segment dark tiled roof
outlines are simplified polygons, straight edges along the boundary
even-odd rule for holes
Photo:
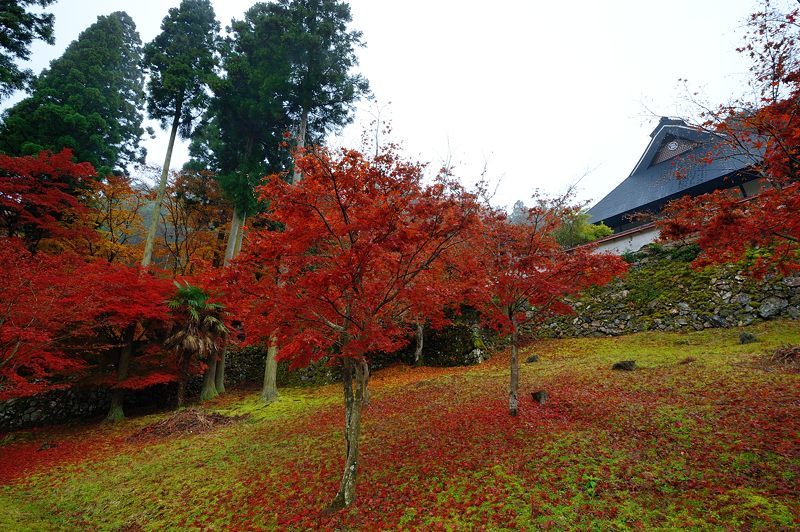
[[[688,126],[681,120],[663,118],[651,135],[651,142],[631,175],[591,208],[588,213],[592,222],[603,222],[613,227],[624,224],[632,213],[657,210],[667,202],[687,193],[698,194],[724,186],[726,180],[730,180],[732,186],[736,173],[754,164],[753,156],[737,150],[717,136]],[[684,139],[698,144],[695,148],[671,159],[652,165],[652,161],[663,145],[675,138]]]

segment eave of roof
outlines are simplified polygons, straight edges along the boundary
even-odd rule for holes
[[[686,126],[681,120],[663,119],[651,135],[652,140],[630,175],[588,211],[591,221],[595,223],[612,220],[618,225],[618,220],[647,208],[660,205],[691,190],[700,191],[713,182],[719,183],[725,178],[752,166],[756,161],[753,155],[735,150],[718,135]],[[651,162],[669,134],[699,143],[697,147],[675,158],[650,166]]]

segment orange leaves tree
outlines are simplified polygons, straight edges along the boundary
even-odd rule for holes
[[[504,213],[490,212],[483,217],[482,224],[472,246],[465,253],[465,261],[474,261],[473,270],[482,273],[470,291],[472,302],[480,311],[484,320],[493,328],[509,337],[511,346],[509,400],[509,411],[512,416],[517,415],[519,406],[519,370],[518,347],[520,330],[540,323],[554,313],[567,313],[572,309],[563,298],[581,291],[589,286],[603,284],[625,271],[626,263],[615,255],[594,253],[590,246],[567,251],[560,246],[553,234],[570,209],[558,201],[550,205],[540,202],[529,210],[527,224],[510,224]]]
[[[165,269],[170,269],[173,275],[193,275],[222,265],[225,248],[224,230],[232,215],[232,209],[224,199],[215,176],[207,172],[184,171],[176,176],[168,186],[161,215],[160,244]]]
[[[293,186],[274,175],[260,190],[261,197],[270,202],[269,221],[280,224],[281,230],[255,232],[239,264],[241,293],[251,307],[240,314],[250,341],[265,340],[275,333],[281,347],[279,359],[290,360],[295,368],[327,356],[341,366],[344,392],[346,448],[344,470],[338,493],[329,508],[333,510],[349,505],[355,497],[362,409],[367,399],[369,353],[394,351],[408,341],[407,323],[426,307],[415,299],[424,293],[417,282],[448,250],[464,242],[477,218],[477,205],[474,198],[443,178],[429,187],[422,184],[423,166],[400,159],[391,148],[371,158],[351,149],[335,153],[315,149],[296,161],[304,179]],[[428,276],[426,282],[435,283],[437,278]]]
[[[103,258],[109,262],[119,262],[131,265],[138,260],[142,253],[140,238],[143,233],[142,213],[147,202],[146,194],[142,190],[138,190],[130,178],[110,174],[101,181],[94,184],[93,189],[86,199],[83,224],[93,231],[79,239],[75,239],[72,246],[76,252],[89,256]]]
[[[772,269],[787,274],[800,268],[800,127],[800,10],[796,8],[786,13],[774,8],[769,0],[764,0],[762,9],[752,15],[747,24],[744,44],[739,50],[752,60],[750,84],[755,100],[742,99],[706,112],[704,127],[718,133],[735,154],[747,155],[752,162],[751,169],[762,181],[765,187],[759,195],[742,200],[724,190],[692,198],[686,197],[670,203],[664,211],[664,218],[659,222],[662,238],[666,240],[694,239],[702,250],[695,264],[700,265],[748,260],[751,271],[759,276]]]

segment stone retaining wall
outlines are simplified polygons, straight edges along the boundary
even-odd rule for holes
[[[110,403],[110,393],[104,389],[72,389],[68,390],[53,390],[39,395],[0,402],[0,433],[12,430],[84,419],[101,418],[107,413]],[[458,323],[442,331],[426,331],[424,355],[424,363],[428,365],[462,365],[478,363],[486,356],[484,342],[490,336],[484,331],[480,331],[470,324]],[[226,362],[226,388],[232,388],[244,385],[260,386],[263,380],[266,352],[261,347],[249,347],[228,354]],[[339,369],[322,361],[308,367],[290,371],[287,363],[281,362],[278,367],[277,382],[279,387],[296,386],[312,386],[333,383],[340,379]],[[176,383],[152,387],[127,394],[125,401],[125,412],[132,414],[170,408],[176,403]],[[410,361],[410,352],[402,352],[373,357],[371,364],[373,370],[401,360]],[[190,401],[198,397],[202,380],[200,376],[191,380],[187,391]],[[413,350],[413,341],[408,348]]]
[[[651,330],[672,331],[702,330],[706,328],[747,326],[759,320],[800,317],[800,276],[780,278],[775,276],[757,280],[743,274],[740,268],[729,265],[696,270],[691,267],[690,262],[696,252],[685,249],[666,250],[656,246],[631,257],[634,262],[627,276],[599,289],[592,290],[573,302],[574,315],[557,317],[539,331],[544,336],[558,337],[581,336],[612,336]]]
[[[33,396],[11,399],[0,403],[0,433],[23,428],[60,423],[81,419],[101,418],[106,415],[110,405],[110,393],[107,389],[81,389],[53,390]],[[138,391],[127,393],[125,401],[125,412],[130,413],[138,411],[151,411],[170,407],[175,404],[176,388],[174,384],[162,384]],[[189,392],[199,395],[200,379],[191,382]]]

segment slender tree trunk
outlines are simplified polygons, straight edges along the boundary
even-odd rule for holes
[[[128,376],[132,359],[135,330],[135,325],[131,325],[126,330],[123,337],[125,344],[120,353],[120,357],[117,370],[117,383],[124,381]],[[125,417],[123,408],[124,398],[124,390],[117,388],[112,391],[110,408],[106,417],[106,421],[114,422],[123,420]]]
[[[231,225],[226,246],[226,250],[224,258],[224,266],[228,266],[229,264],[235,256],[236,243],[237,241],[241,223],[241,219],[238,208],[235,206],[232,214]]]
[[[360,360],[362,373],[361,375],[362,403],[362,410],[367,408],[369,404],[371,395],[368,387],[370,376],[370,372],[367,360],[365,359]]]
[[[178,383],[177,400],[177,408],[181,408],[184,406],[185,402],[186,389],[187,383],[186,379],[181,378]]]
[[[414,365],[418,366],[422,364],[422,360],[424,337],[424,322],[420,321],[417,321],[416,326],[416,344],[414,356]]]
[[[270,337],[266,360],[264,379],[261,396],[261,399],[264,404],[269,404],[278,398],[277,383],[277,362],[276,358],[277,352],[277,339],[274,332]]]
[[[328,508],[328,512],[334,512],[348,506],[354,501],[358,467],[359,443],[361,424],[361,415],[367,384],[365,370],[367,365],[360,361],[347,358],[343,358],[343,383],[345,406],[345,433],[346,449],[344,470],[338,493]]]
[[[225,378],[225,366],[226,360],[227,348],[222,351],[219,361],[218,360],[217,364],[215,376],[215,386],[217,394],[224,394],[226,390],[224,382]]]
[[[190,358],[184,353],[180,353],[180,369],[177,396],[177,408],[181,408],[185,405],[186,389],[189,376],[189,372]]]
[[[224,259],[224,266],[228,266],[230,263],[240,252],[243,233],[243,226],[247,216],[239,213],[238,208],[234,207],[232,215],[231,226],[228,237]],[[215,367],[216,375],[214,380],[216,388],[216,394],[220,394],[225,393],[224,380],[227,348],[224,349],[220,358]]]
[[[511,362],[509,401],[509,412],[511,416],[516,416],[518,413],[518,407],[519,403],[518,399],[519,377],[519,365],[517,343],[518,345],[518,333],[516,324],[512,319],[511,355]]]
[[[241,250],[244,232],[247,217],[244,213],[241,218],[236,239],[236,243],[231,261],[235,258],[240,254]]]
[[[209,355],[210,358],[208,362],[207,368],[204,374],[203,382],[200,397],[200,401],[207,401],[215,398],[218,394],[215,385],[215,380],[217,365],[217,361],[215,356]]]
[[[309,114],[308,110],[304,109],[301,114],[300,122],[298,127],[297,142],[297,147],[300,151],[305,147],[306,143],[307,127]],[[299,169],[295,166],[292,180],[292,184],[299,182],[302,178],[302,174]]]
[[[161,175],[158,189],[148,230],[145,241],[144,253],[141,263],[142,267],[148,267],[152,260],[152,255],[155,238],[161,207],[165,193],[173,149],[177,132],[180,122],[180,118],[182,107],[182,97],[178,101],[171,129],[169,141],[164,164]]]

